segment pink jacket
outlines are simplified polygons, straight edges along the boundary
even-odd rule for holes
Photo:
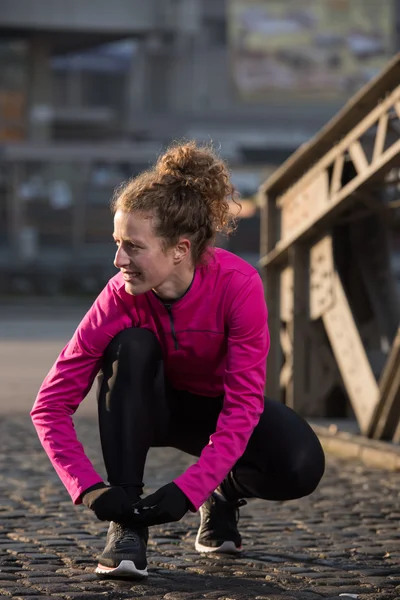
[[[87,457],[75,433],[72,416],[90,389],[99,369],[101,358],[108,344],[117,333],[126,328],[137,327],[147,328],[155,333],[162,347],[166,376],[173,387],[201,395],[214,397],[224,394],[223,407],[218,419],[216,429],[198,460],[176,479],[176,483],[197,510],[225,477],[243,453],[262,412],[269,338],[266,307],[261,279],[255,269],[239,257],[221,249],[216,249],[207,264],[197,268],[192,285],[188,292],[171,306],[176,340],[173,334],[170,317],[165,307],[151,291],[135,297],[126,293],[120,272],[111,279],[82,320],[70,341],[63,350],[41,386],[31,413],[40,440],[53,465],[75,504],[79,504],[81,492],[102,480]]]

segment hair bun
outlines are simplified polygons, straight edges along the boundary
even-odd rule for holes
[[[194,141],[183,144],[171,146],[158,160],[156,168],[160,175],[170,177],[174,179],[176,183],[182,185],[197,189],[200,193],[204,192],[205,185],[208,179],[215,174],[213,167],[219,161],[209,149],[198,147]]]
[[[177,143],[171,146],[158,160],[155,168],[157,173],[172,187],[183,186],[190,188],[197,193],[208,207],[209,217],[214,224],[216,231],[228,230],[224,223],[233,221],[229,215],[229,200],[235,200],[236,192],[231,182],[227,166],[211,147],[197,145],[196,141],[190,141],[182,144]]]

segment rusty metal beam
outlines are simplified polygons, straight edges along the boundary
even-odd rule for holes
[[[310,318],[316,320],[321,318],[327,334],[351,403],[361,429],[363,433],[367,431],[378,401],[378,386],[363,345],[342,285],[334,264],[332,238],[328,234],[310,249]]]
[[[400,166],[400,138],[378,158],[373,162],[363,171],[356,176],[340,190],[333,194],[323,210],[319,209],[318,211],[311,215],[309,219],[301,221],[301,225],[293,233],[277,243],[274,249],[268,254],[260,259],[260,266],[270,265],[287,257],[287,253],[289,246],[293,243],[313,234],[312,228],[318,224],[320,227],[325,225],[349,206],[344,200],[351,200],[351,196],[355,191],[359,189],[367,182],[389,170],[394,165],[398,163]]]
[[[337,114],[320,131],[313,139],[304,144],[285,161],[260,188],[261,193],[268,196],[272,195],[276,196],[281,194],[303,175],[314,164],[325,154],[330,151],[333,146],[353,129],[355,123],[360,121],[389,93],[398,86],[400,79],[400,53],[395,56],[379,74],[353,96]],[[395,107],[400,119],[400,101]]]
[[[378,402],[379,394],[378,386],[374,376],[344,291],[337,272],[334,279],[335,304],[323,314],[322,319],[326,330],[350,400],[362,433],[367,433]]]
[[[391,350],[379,382],[379,388],[380,394],[379,401],[372,419],[369,425],[368,434],[375,439],[392,439],[400,422],[400,327],[393,342]]]
[[[262,207],[261,256],[260,264],[266,289],[266,298],[270,308],[270,326],[273,333],[273,353],[268,372],[272,378],[270,388],[275,397],[306,414],[312,404],[311,410],[326,410],[325,401],[331,401],[332,382],[345,387],[362,433],[380,438],[390,435],[393,440],[400,441],[400,348],[394,347],[379,384],[377,380],[384,364],[385,354],[381,344],[382,334],[391,341],[399,317],[390,320],[390,327],[384,327],[389,313],[387,282],[391,275],[390,268],[381,268],[380,252],[371,247],[371,236],[367,237],[369,254],[362,251],[363,239],[358,254],[351,251],[354,241],[350,234],[357,230],[354,224],[343,224],[343,219],[356,221],[375,212],[383,223],[381,212],[390,208],[378,190],[389,184],[386,180],[392,168],[400,168],[400,131],[392,125],[400,125],[400,53],[378,77],[360,91],[344,108],[312,141],[301,148],[260,187],[259,193]],[[320,357],[324,352],[335,367],[330,385],[324,393],[316,393],[311,384],[310,367],[302,347],[306,338],[310,341],[313,362],[323,367]],[[346,258],[356,264],[358,278],[351,277]],[[331,230],[336,240],[342,235],[344,246],[336,246],[334,257]],[[375,233],[376,223],[370,217],[369,221]],[[341,280],[342,275],[349,295],[348,299]],[[323,375],[317,385],[318,391],[323,383]]]

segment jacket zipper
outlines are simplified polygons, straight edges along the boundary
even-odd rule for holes
[[[173,318],[172,312],[172,308],[171,304],[164,304],[165,307],[168,313],[170,321],[172,335],[174,340],[174,344],[175,350],[178,350],[179,348],[178,340],[177,340],[175,328]]]

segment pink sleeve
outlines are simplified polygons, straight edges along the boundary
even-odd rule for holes
[[[228,347],[227,360],[224,384],[225,392],[223,407],[218,419],[215,433],[210,436],[209,444],[204,448],[198,461],[187,469],[175,482],[191,501],[197,510],[221,482],[244,452],[250,437],[258,422],[264,406],[264,391],[266,376],[266,360],[269,348],[269,335],[267,321],[267,312],[262,283],[259,276],[256,272],[249,281],[236,276],[237,281],[231,283],[230,296],[233,300],[228,315],[227,323]]]
[[[84,452],[82,444],[78,441],[73,423],[72,416],[90,389],[99,370],[102,355],[112,338],[121,330],[133,326],[132,318],[114,286],[115,277],[103,290],[79,325],[72,338],[63,350],[43,382],[39,391],[31,412],[31,417],[38,434],[40,441],[52,464],[75,504],[80,504],[80,494],[89,487],[102,481]]]

